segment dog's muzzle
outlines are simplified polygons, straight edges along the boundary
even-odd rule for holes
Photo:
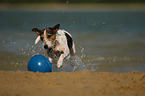
[[[44,45],[44,48],[48,50],[48,52],[52,52],[54,50],[52,48],[48,48],[48,45]]]
[[[53,50],[54,49],[50,48],[49,47],[48,52],[52,52]]]

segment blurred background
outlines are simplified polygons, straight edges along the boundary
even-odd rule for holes
[[[64,29],[72,34],[76,47],[77,54],[69,60],[64,60],[63,68],[53,71],[69,71],[86,70],[98,72],[127,72],[134,71],[145,72],[145,0],[82,0],[0,0],[0,70],[14,71],[18,70],[27,71],[27,64],[31,57],[36,54],[41,54],[47,57],[46,53],[42,47],[42,42],[40,42],[36,45],[33,44],[37,36],[31,29],[36,27],[37,28],[42,29],[49,26],[52,27],[57,24],[61,25],[60,29]]]
[[[65,2],[74,3],[144,3],[145,1],[143,0],[0,0],[1,3],[67,3]]]

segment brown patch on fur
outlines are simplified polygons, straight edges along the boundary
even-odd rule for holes
[[[42,39],[41,39],[44,43],[45,39],[44,36],[44,32],[46,29],[46,36],[49,37],[49,36],[51,37],[46,39],[49,39],[51,42],[52,44],[56,38],[56,32],[59,30],[60,24],[58,24],[53,27],[54,28],[48,27],[46,28],[41,30],[36,28],[33,28],[32,31],[34,31],[37,35],[41,36]]]
[[[51,41],[52,44],[56,38],[56,34],[53,35],[50,35],[52,36],[48,39]]]
[[[48,33],[46,33],[46,35],[47,37],[51,35],[51,37],[49,38],[46,38],[51,41],[52,44],[56,38],[56,34],[52,35]],[[46,41],[44,37],[44,34],[42,34],[41,37],[42,38],[44,39],[42,40],[43,42]]]
[[[60,24],[58,24],[53,27],[53,31],[56,32],[59,30]]]
[[[33,31],[38,35],[40,36],[43,32],[39,29],[35,28],[33,28],[32,31]]]
[[[52,35],[55,34],[57,34],[55,33],[59,30],[60,24],[58,24],[53,27],[54,28],[48,27],[46,28],[41,30],[37,28],[33,28],[32,31],[36,32],[36,34],[40,36],[41,35],[43,34],[46,29],[47,34],[48,33]]]

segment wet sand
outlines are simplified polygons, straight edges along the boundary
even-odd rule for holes
[[[144,96],[145,92],[145,72],[139,72],[119,73],[99,72],[82,71],[72,72],[63,72],[43,73],[38,73],[19,71],[0,71],[0,96]]]

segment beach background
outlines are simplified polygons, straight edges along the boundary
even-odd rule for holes
[[[58,95],[67,96],[97,96],[144,96],[145,92],[145,2],[142,0],[125,0],[120,1],[110,0],[109,1],[103,0],[95,0],[97,1],[89,0],[83,0],[85,2],[81,2],[82,0],[67,0],[69,1],[61,0],[53,0],[49,2],[45,0],[40,0],[44,2],[42,2],[35,0],[35,2],[24,0],[1,0],[0,7],[0,96],[33,96],[31,95],[40,96],[54,96]],[[64,60],[62,68],[58,69],[53,67],[53,73],[35,73],[27,71],[27,66],[28,62],[33,55],[39,54],[43,55],[47,57],[46,53],[42,47],[42,42],[40,42],[35,46],[34,42],[37,36],[31,29],[36,27],[37,28],[42,29],[46,27],[52,27],[57,24],[61,24],[60,29],[64,29],[70,33],[71,33],[76,47],[76,55],[68,60]]]

